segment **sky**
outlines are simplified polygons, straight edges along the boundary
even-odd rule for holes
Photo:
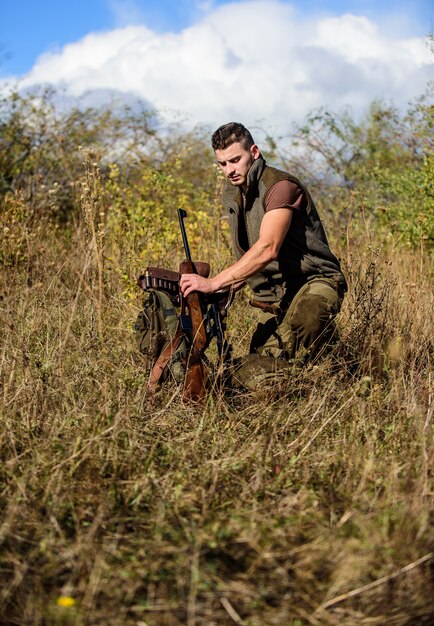
[[[349,2],[338,0],[131,0],[0,0],[0,89],[12,84],[24,89],[48,83],[61,89],[72,98],[87,99],[87,103],[104,103],[119,97],[127,101],[132,98],[140,99],[158,110],[163,120],[182,119],[185,125],[214,125],[234,120],[250,124],[263,120],[285,130],[290,123],[301,120],[310,111],[322,106],[337,111],[348,107],[357,114],[362,113],[374,98],[403,107],[413,98],[423,92],[429,80],[434,80],[434,55],[425,40],[433,30],[434,2],[422,0],[356,0]]]

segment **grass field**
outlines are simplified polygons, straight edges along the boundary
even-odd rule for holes
[[[147,375],[135,347],[132,326],[140,305],[140,294],[133,295],[135,278],[142,267],[120,268],[121,249],[113,251],[104,220],[80,220],[67,234],[51,224],[26,218],[26,205],[20,204],[20,219],[2,218],[1,338],[0,622],[3,626],[22,625],[189,626],[243,624],[247,626],[427,626],[434,623],[434,603],[432,315],[433,301],[427,254],[378,244],[369,232],[348,225],[345,240],[333,242],[343,261],[350,287],[339,321],[340,341],[325,358],[291,376],[278,395],[263,397],[210,394],[204,407],[183,406],[179,388],[164,388],[154,400],[146,394]],[[229,332],[236,354],[246,353],[255,312],[241,293],[229,314]],[[158,262],[175,269],[182,256],[180,245],[173,245]],[[223,251],[213,248],[205,260],[223,259]]]

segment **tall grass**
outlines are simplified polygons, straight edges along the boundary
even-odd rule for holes
[[[82,182],[82,217],[68,236],[49,221],[34,220],[20,196],[10,197],[2,216],[1,319],[1,429],[0,624],[140,626],[211,625],[279,626],[428,625],[434,622],[432,313],[433,303],[427,257],[423,250],[408,251],[381,244],[353,218],[343,243],[333,242],[343,259],[350,286],[339,322],[340,340],[323,359],[290,377],[277,395],[227,397],[220,392],[211,394],[203,407],[183,405],[179,388],[165,387],[154,400],[147,395],[142,359],[135,349],[132,325],[140,306],[140,293],[130,296],[139,267],[122,267],[122,235],[128,247],[129,230],[110,232],[110,204],[103,200],[96,167],[89,165]],[[245,352],[255,315],[241,294],[229,313],[229,334],[237,354]],[[158,258],[170,268],[182,257],[181,245],[171,244]],[[226,263],[227,247],[219,238],[220,249],[211,248],[208,260]]]

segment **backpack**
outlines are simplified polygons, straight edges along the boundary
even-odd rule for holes
[[[134,328],[136,341],[138,349],[145,358],[145,367],[150,373],[150,385],[155,390],[158,384],[170,379],[180,384],[184,379],[185,373],[185,361],[188,349],[186,339],[181,329],[179,318],[176,307],[168,294],[161,290],[151,288],[146,290],[143,309],[138,315]]]

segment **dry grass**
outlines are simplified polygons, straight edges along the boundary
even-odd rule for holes
[[[425,257],[419,253],[377,249],[354,237],[343,252],[351,287],[341,318],[341,339],[324,359],[291,378],[278,398],[226,397],[214,393],[202,409],[181,405],[179,389],[164,389],[154,401],[147,397],[140,356],[135,351],[131,327],[139,301],[132,303],[124,294],[117,270],[105,262],[97,208],[88,201],[87,226],[68,241],[47,225],[37,233],[28,224],[16,236],[21,248],[12,246],[2,271],[1,420],[1,559],[0,624],[140,626],[212,625],[279,626],[427,625],[434,622],[433,534],[432,297]],[[229,321],[236,352],[246,350],[246,335],[256,312],[234,305]],[[69,608],[58,605],[59,597],[74,598]],[[131,268],[131,282],[139,268]]]

